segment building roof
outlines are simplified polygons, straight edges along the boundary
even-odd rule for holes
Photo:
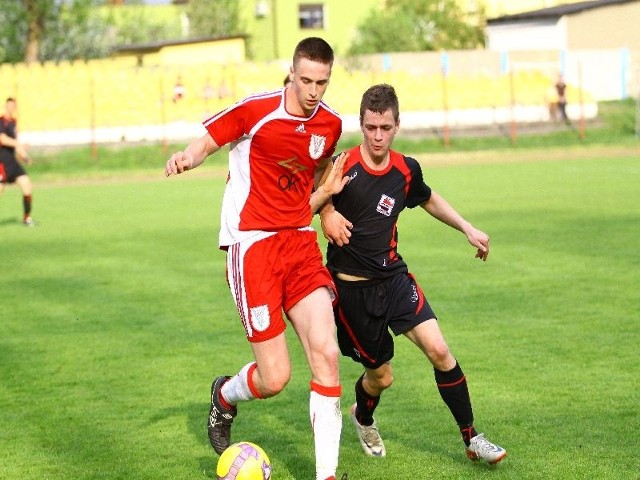
[[[194,44],[242,38],[243,39],[248,37],[245,35],[233,35],[235,36],[212,37],[206,37],[194,38],[186,40],[162,41],[139,44],[135,44],[118,46],[114,48],[114,53],[125,54],[143,54],[156,53],[165,47],[185,45],[190,45]]]
[[[585,11],[613,5],[617,5],[635,2],[639,0],[591,0],[568,4],[515,14],[502,16],[487,20],[488,24],[510,23],[525,20],[556,19],[568,15],[579,13]]]

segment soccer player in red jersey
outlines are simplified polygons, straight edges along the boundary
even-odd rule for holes
[[[406,264],[398,252],[397,220],[402,210],[419,206],[436,219],[463,233],[476,251],[476,257],[485,261],[489,253],[489,237],[458,214],[448,202],[425,183],[417,160],[390,149],[399,127],[399,103],[393,86],[383,84],[371,87],[363,95],[360,110],[360,121],[364,143],[351,149],[344,170],[350,182],[321,209],[322,226],[325,235],[330,241],[327,252],[327,265],[333,276],[338,290],[338,304],[334,310],[341,353],[364,366],[364,373],[355,383],[355,403],[351,408],[351,417],[365,453],[371,456],[385,457],[386,450],[373,415],[383,392],[394,382],[391,361],[394,355],[394,341],[389,329],[395,335],[403,334],[421,350],[433,366],[438,390],[459,427],[469,458],[495,464],[504,458],[506,451],[476,432],[470,398],[464,373],[446,343],[435,315],[416,280],[409,272]]]
[[[291,367],[284,333],[286,325],[281,312],[285,313],[301,342],[311,371],[310,416],[314,435],[317,479],[334,479],[336,474],[341,427],[339,367],[332,307],[335,290],[331,276],[324,265],[316,233],[310,225],[313,213],[347,182],[340,174],[346,155],[342,155],[332,168],[330,160],[342,130],[341,118],[321,100],[329,84],[333,60],[333,49],[321,38],[312,37],[302,40],[296,47],[290,72],[292,83],[289,87],[250,96],[204,121],[207,133],[170,157],[166,164],[165,175],[170,176],[195,168],[224,145],[229,144],[229,176],[223,199],[219,247],[227,251],[227,279],[255,359],[247,364],[234,376],[218,376],[212,383],[208,434],[213,448],[220,454],[230,445],[230,429],[240,402],[271,397],[282,391],[291,378]],[[325,173],[327,181],[314,190]]]
[[[0,194],[2,193],[5,184],[10,184],[14,183],[18,185],[22,192],[23,198],[23,224],[26,226],[32,226],[36,225],[31,216],[32,194],[32,184],[30,179],[20,162],[27,164],[31,164],[31,160],[27,152],[25,145],[18,141],[17,121],[15,115],[17,108],[17,103],[15,99],[11,97],[6,100],[4,115],[0,119]]]

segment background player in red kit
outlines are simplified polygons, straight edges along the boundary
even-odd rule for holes
[[[505,450],[490,442],[475,430],[472,408],[465,376],[447,345],[428,301],[397,250],[398,234],[396,226],[401,210],[418,206],[440,221],[462,232],[476,251],[476,257],[484,261],[489,253],[489,237],[460,216],[442,197],[425,184],[420,166],[416,160],[390,149],[399,127],[399,103],[393,86],[383,84],[371,87],[363,95],[360,110],[360,123],[363,134],[363,143],[349,151],[349,157],[344,167],[349,183],[321,211],[324,235],[336,242],[328,244],[327,265],[333,276],[338,290],[338,304],[335,309],[339,345],[343,354],[362,364],[366,371],[355,383],[355,403],[351,409],[351,417],[365,453],[371,456],[385,456],[386,450],[373,416],[383,391],[391,386],[393,379],[390,361],[394,355],[394,341],[389,329],[396,335],[403,334],[423,352],[433,366],[437,388],[460,428],[468,457],[474,460],[481,459],[493,464],[499,462],[506,454]]]
[[[26,151],[25,145],[18,141],[17,121],[15,115],[17,108],[17,104],[15,99],[10,97],[6,101],[4,114],[0,119],[0,195],[2,192],[5,184],[16,183],[21,190],[23,197],[23,222],[25,226],[32,226],[36,225],[31,216],[32,192],[32,184],[30,178],[26,173],[20,162],[30,164],[31,160]]]
[[[271,397],[282,391],[290,379],[291,367],[284,332],[286,325],[282,315],[284,311],[304,347],[311,372],[310,414],[314,435],[317,479],[334,479],[337,467],[341,424],[338,355],[331,303],[335,293],[331,276],[324,266],[316,232],[311,228],[312,213],[342,187],[347,179],[340,176],[345,154],[330,168],[327,181],[312,194],[314,185],[324,172],[341,133],[341,119],[321,101],[330,80],[334,51],[323,39],[312,37],[302,40],[296,47],[290,72],[292,83],[290,87],[248,97],[204,122],[208,134],[192,142],[184,151],[173,154],[167,162],[165,172],[167,176],[195,168],[223,145],[230,144],[229,161],[229,177],[223,200],[221,216],[220,247],[227,251],[227,277],[240,316],[255,357],[234,376],[219,376],[213,380],[208,432],[212,447],[220,454],[230,445],[230,428],[240,402]]]

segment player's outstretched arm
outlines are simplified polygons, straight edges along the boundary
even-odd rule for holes
[[[485,261],[487,260],[489,252],[489,236],[476,228],[462,217],[445,199],[433,190],[430,199],[421,206],[435,218],[457,230],[465,234],[469,243],[476,248],[476,253],[475,257]]]
[[[184,151],[177,152],[171,155],[165,166],[165,176],[177,175],[197,167],[210,155],[216,152],[220,148],[215,142],[209,134],[205,135],[193,141],[186,147]]]

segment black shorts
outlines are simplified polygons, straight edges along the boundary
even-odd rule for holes
[[[4,161],[0,161],[0,183],[6,183],[10,184],[15,182],[16,178],[22,175],[27,175],[24,169],[18,161],[14,160],[6,160]]]
[[[370,369],[376,369],[394,357],[394,341],[389,329],[396,336],[404,333],[423,322],[436,317],[414,277],[408,273],[404,272],[383,280],[347,281],[340,280],[334,274],[334,279],[338,293],[338,303],[334,309],[334,316],[337,328],[338,343],[342,354]]]

